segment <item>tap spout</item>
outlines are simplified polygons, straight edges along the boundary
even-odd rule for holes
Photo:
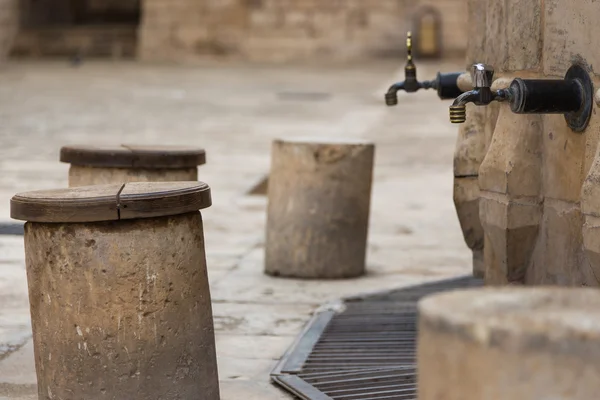
[[[398,104],[397,92],[401,90],[404,90],[405,88],[404,82],[399,82],[390,86],[388,90],[385,95],[385,101],[387,106],[394,106]]]
[[[453,123],[464,123],[466,120],[466,105],[472,103],[479,106],[483,105],[487,105],[494,101],[502,102],[510,99],[510,90],[502,89],[495,91],[496,92],[491,91],[489,87],[480,87],[462,94],[456,98],[450,108],[450,121]]]
[[[466,92],[465,92],[458,96],[454,101],[451,106],[452,107],[464,107],[466,104],[471,103],[475,103],[478,101],[479,97],[479,91],[480,90],[477,89]]]

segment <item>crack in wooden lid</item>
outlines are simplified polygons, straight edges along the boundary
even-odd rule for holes
[[[129,219],[148,218],[182,214],[196,211],[212,206],[210,187],[202,182],[136,182],[132,183],[90,186],[62,189],[36,191],[17,194],[11,200],[11,218],[19,220],[47,223],[68,223],[110,221]]]
[[[139,146],[133,145],[99,146],[73,145],[62,147],[60,153],[60,161],[74,165],[94,167],[117,168],[175,169],[196,167],[206,163],[206,155],[205,150],[199,148],[171,146]]]

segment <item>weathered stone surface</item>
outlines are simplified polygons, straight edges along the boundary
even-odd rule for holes
[[[479,277],[484,277],[483,260],[484,234],[479,215],[479,200],[480,194],[477,175],[472,177],[455,177],[454,182],[454,201],[460,223],[467,246],[473,251],[473,275]]]
[[[473,252],[473,275],[480,277],[485,276],[486,265],[484,247],[488,240],[484,234],[480,218],[480,208],[479,199],[480,193],[478,180],[481,165],[490,146],[498,117],[500,104],[493,103],[486,107],[476,106],[472,104],[467,104],[467,121],[459,129],[454,158],[454,201],[465,240]],[[472,64],[481,62],[490,63],[487,47],[498,44],[498,33],[493,30],[505,29],[501,26],[488,26],[488,16],[493,24],[498,15],[490,8],[494,5],[490,1],[470,0],[468,4],[469,26],[467,53],[468,70]],[[462,74],[457,81],[462,91],[472,90],[472,82],[470,74]],[[493,259],[493,249],[489,249],[488,258]],[[498,87],[497,79],[492,85],[495,91]],[[500,85],[504,84],[505,78],[500,78]]]
[[[72,165],[69,170],[69,186],[74,187],[115,183],[138,182],[157,182],[180,181],[198,181],[198,173],[197,168],[167,169],[102,168],[98,167],[89,167]]]
[[[600,35],[600,26],[597,22],[599,10],[595,0],[579,0],[567,2],[559,0],[549,0],[544,2],[544,38],[543,43],[544,75],[563,78],[573,61],[581,61],[591,66],[600,65],[600,56],[594,51],[596,38]]]
[[[318,139],[300,139],[296,140],[277,140],[272,143],[272,162],[268,192],[269,198],[265,252],[265,273],[277,276],[311,278],[348,278],[364,275],[370,206],[371,188],[375,146],[367,141],[353,141]]]
[[[483,62],[487,62],[486,43],[487,27],[486,23],[487,19],[487,5],[488,1],[476,0],[468,0],[467,6],[468,14],[468,28],[466,56],[467,66],[477,63]]]
[[[474,3],[481,3],[471,5],[472,11],[470,15],[470,35],[472,44],[469,49],[472,53],[468,57],[471,63],[484,62],[495,67],[497,72],[532,69],[536,69],[540,66],[541,52],[541,0],[474,1]]]
[[[486,111],[485,126],[484,130],[485,134],[485,138],[486,148],[485,147],[486,155],[492,141],[493,135],[495,131],[501,108],[503,105],[500,103],[495,102],[485,107]]]
[[[540,115],[520,116],[511,113],[507,105],[502,105],[491,144],[480,169],[479,184],[481,191],[480,216],[486,239],[485,244],[486,282],[492,284],[501,284],[510,282],[523,283],[539,230],[539,225],[542,212],[540,197],[541,191],[541,161],[540,148],[542,123]]]
[[[480,216],[487,240],[485,244],[485,251],[491,251],[493,255],[490,260],[494,260],[494,264],[489,264],[487,258],[485,277],[487,284],[524,283],[534,246],[538,237],[540,220],[542,215],[542,210],[540,204],[519,202],[511,199],[508,195],[495,195],[483,192],[480,201]]]
[[[54,224],[26,223],[25,247],[39,395],[41,399],[70,398],[141,398],[147,399],[184,398],[218,399],[218,382],[210,296],[206,271],[202,222],[198,212],[177,216],[81,224]]]
[[[568,127],[563,115],[545,115],[544,120],[543,149],[544,160],[543,171],[543,184],[545,196],[565,201],[578,202],[581,195],[581,191],[584,178],[583,168],[587,135],[573,132]]]
[[[538,115],[517,115],[512,113],[507,105],[501,105],[499,117],[490,147],[480,168],[479,183],[482,190],[499,193],[509,194],[515,196],[539,196],[541,188],[541,169],[542,118]]]
[[[582,228],[583,244],[586,257],[581,267],[584,271],[588,270],[591,274],[589,286],[596,286],[600,285],[600,218],[592,215],[585,215],[585,222]]]
[[[418,380],[420,400],[482,400],[546,399],[583,400],[595,398],[600,388],[600,381],[595,378],[600,372],[597,360],[600,355],[600,326],[599,322],[600,293],[594,289],[537,288],[530,289],[503,288],[461,291],[429,297],[420,303],[418,350]]]
[[[541,222],[539,239],[535,247],[535,252],[530,265],[525,283],[535,285],[544,285],[579,286],[583,285],[596,286],[593,280],[589,281],[588,267],[584,266],[581,248],[582,238],[582,227],[584,220],[579,208],[576,204],[549,198],[544,200],[543,217]]]
[[[508,71],[536,70],[541,67],[542,47],[542,6],[543,0],[506,0],[506,22],[508,51],[507,55],[506,66]]]
[[[502,72],[507,70],[508,66],[509,49],[508,24],[508,5],[506,1],[489,0],[483,2],[487,4],[485,11],[485,24],[480,28],[484,28],[477,32],[471,31],[471,35],[484,35],[485,39],[485,44],[483,56],[484,60],[478,60],[475,62],[483,62],[493,66],[497,72]],[[475,16],[476,20],[482,18]],[[480,20],[477,24],[481,24]]]
[[[600,284],[600,207],[598,203],[598,199],[600,195],[600,155],[596,151],[596,155],[583,185],[581,193],[581,211],[584,215],[585,221],[582,228],[583,242],[583,246],[586,257],[581,268],[587,268],[591,271],[595,285]]]

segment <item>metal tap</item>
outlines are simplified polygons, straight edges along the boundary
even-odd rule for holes
[[[407,48],[407,63],[405,67],[405,80],[394,84],[390,87],[385,95],[385,101],[388,106],[394,106],[398,104],[397,92],[403,90],[408,93],[414,93],[421,89],[436,89],[441,99],[451,99],[456,97],[462,93],[457,84],[457,80],[461,73],[445,73],[447,74],[438,73],[435,80],[419,82],[417,79],[417,72],[416,67],[413,61],[412,50],[412,33],[408,31],[406,44]]]
[[[511,83],[508,88],[492,91],[491,88],[494,72],[493,68],[484,64],[474,64],[471,73],[474,90],[459,95],[450,107],[449,113],[451,123],[464,123],[466,119],[466,104],[471,103],[480,106],[489,104],[494,101],[502,102],[507,101],[510,105],[511,111],[518,114],[564,114],[568,127],[577,132],[583,131],[587,126],[591,117],[594,88],[591,78],[584,68],[575,64],[570,67],[564,79],[557,79],[541,80],[516,78]]]
[[[478,105],[486,105],[495,100],[500,101],[506,100],[506,94],[503,89],[492,93],[491,86],[493,81],[494,71],[493,67],[479,63],[473,65],[471,71],[471,75],[474,89],[458,96],[450,107],[450,121],[453,123],[464,123],[466,120],[466,104],[471,103]]]

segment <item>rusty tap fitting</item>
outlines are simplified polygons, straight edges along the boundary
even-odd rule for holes
[[[571,129],[578,132],[584,130],[588,123],[592,112],[593,90],[593,83],[587,71],[579,65],[574,65],[570,67],[564,79],[537,80],[517,78],[513,80],[508,88],[492,91],[491,88],[494,72],[493,68],[484,64],[474,64],[471,73],[474,89],[458,96],[450,107],[450,122],[455,123],[464,123],[466,119],[466,104],[471,103],[480,106],[489,104],[494,101],[507,101],[510,105],[511,111],[517,114],[564,114],[566,121]]]
[[[442,99],[453,99],[462,93],[457,84],[457,80],[461,73],[445,73],[447,74],[438,73],[435,80],[419,82],[417,78],[417,70],[413,61],[412,50],[412,33],[408,31],[406,44],[407,48],[407,62],[405,66],[405,80],[394,84],[389,88],[385,95],[385,101],[388,106],[394,106],[398,104],[397,92],[403,90],[408,93],[414,93],[421,89],[436,89],[439,97]]]

